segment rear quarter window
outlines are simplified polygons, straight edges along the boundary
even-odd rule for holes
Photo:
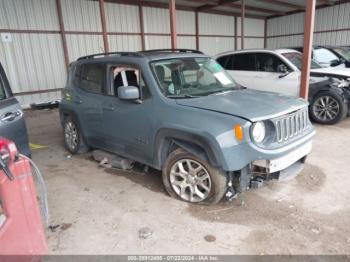
[[[5,87],[1,78],[0,79],[0,100],[2,100],[6,99]]]

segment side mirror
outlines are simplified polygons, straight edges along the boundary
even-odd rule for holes
[[[140,98],[140,93],[139,88],[138,88],[134,86],[121,86],[119,87],[118,88],[118,95],[119,99],[126,100],[136,100]]]
[[[334,59],[336,60],[332,60],[330,63],[330,66],[333,67],[340,65],[342,63],[340,59],[338,60],[339,59]]]
[[[280,64],[279,66],[278,64],[277,71],[280,73],[284,73],[282,74],[288,73],[288,69],[284,64]]]

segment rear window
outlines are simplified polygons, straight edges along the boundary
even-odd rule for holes
[[[85,91],[92,93],[100,94],[103,92],[103,88],[105,76],[104,77],[105,68],[103,64],[86,64],[81,66],[81,73],[80,88],[84,90]],[[75,75],[78,76],[80,72],[78,70]]]

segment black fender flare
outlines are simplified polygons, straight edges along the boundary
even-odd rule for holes
[[[201,159],[208,161],[212,165],[216,167],[222,167],[222,158],[219,146],[218,144],[205,137],[199,133],[188,131],[180,130],[169,128],[165,128],[159,130],[156,135],[155,143],[154,158],[153,163],[154,167],[158,169],[162,169],[163,165],[171,150],[174,145],[183,149],[190,153],[195,155]]]

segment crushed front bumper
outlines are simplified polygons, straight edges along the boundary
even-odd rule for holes
[[[293,151],[292,151],[285,155],[281,157],[273,159],[267,160],[257,160],[252,162],[252,165],[255,166],[265,168],[266,172],[269,173],[274,173],[279,171],[283,171],[294,165],[296,163],[301,159],[302,159],[310,153],[312,149],[312,141],[310,141],[305,144]]]

